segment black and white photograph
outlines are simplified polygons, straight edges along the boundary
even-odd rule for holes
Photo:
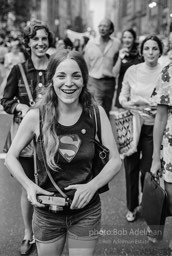
[[[0,256],[16,256],[20,255],[41,256],[172,256],[172,0],[0,0],[0,212]]]

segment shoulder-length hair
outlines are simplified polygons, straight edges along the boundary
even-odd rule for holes
[[[23,33],[24,41],[26,49],[27,48],[29,48],[29,44],[28,46],[30,39],[32,39],[36,34],[37,30],[44,29],[48,35],[49,48],[50,47],[54,44],[55,39],[54,36],[54,35],[50,30],[46,23],[42,22],[44,21],[36,20],[32,20],[29,25],[24,28]]]
[[[142,42],[140,48],[140,52],[142,56],[143,52],[144,45],[148,40],[152,40],[156,42],[157,42],[159,49],[160,53],[160,57],[162,55],[163,51],[163,44],[161,40],[160,40],[158,36],[154,35],[148,35]]]
[[[73,59],[78,65],[81,71],[83,79],[83,83],[84,85],[81,93],[79,97],[79,102],[82,106],[84,111],[89,114],[91,114],[92,97],[90,93],[89,93],[87,89],[88,75],[88,71],[86,63],[84,59],[80,53],[76,51],[69,51],[65,49],[60,51],[59,51],[51,56],[50,61],[47,68],[47,87],[43,96],[41,100],[38,101],[36,105],[40,110],[42,121],[43,141],[48,165],[51,169],[56,170],[58,169],[57,160],[54,159],[57,153],[59,144],[59,140],[56,131],[57,131],[58,123],[59,110],[58,109],[58,96],[57,96],[53,86],[53,78],[57,68],[60,63],[67,59]]]
[[[122,44],[124,34],[126,33],[124,32],[129,32],[132,36],[133,37],[133,41],[132,46],[130,52],[138,52],[138,46],[137,39],[137,35],[134,29],[132,28],[127,28],[129,29],[125,29],[122,33],[121,38],[121,42]]]

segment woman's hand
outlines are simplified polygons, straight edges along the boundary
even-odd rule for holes
[[[137,108],[134,103],[135,102],[130,101],[126,101],[124,102],[125,101],[121,102],[121,104],[123,107],[123,108],[131,110],[129,109],[136,109]]]
[[[122,48],[119,52],[119,57],[121,60],[125,58],[124,57],[129,55],[129,51],[128,48],[124,47],[126,48]]]
[[[90,201],[94,195],[96,191],[95,188],[88,183],[86,184],[82,184],[70,185],[64,189],[67,190],[76,190],[74,196],[72,203],[70,208],[73,209],[80,209],[85,207]]]
[[[42,195],[46,195],[50,196],[54,194],[53,192],[49,192],[41,188],[37,185],[33,183],[32,185],[28,187],[27,191],[27,195],[28,201],[32,202],[30,203],[37,207],[44,207],[46,206],[37,200],[37,195],[41,194]]]
[[[153,160],[152,163],[151,170],[150,170],[153,175],[156,176],[158,175],[158,173],[161,169],[161,163],[160,159],[156,159],[158,160]]]

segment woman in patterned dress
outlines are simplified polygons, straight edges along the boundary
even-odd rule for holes
[[[165,189],[166,189],[168,197],[167,196],[168,204],[168,210],[167,215],[172,215],[172,63],[163,68],[158,83],[155,93],[156,101],[158,105],[157,108],[157,115],[156,115],[154,128],[153,137],[154,144],[153,159],[151,171],[155,176],[159,171],[162,176],[164,180]],[[170,243],[171,250],[172,248],[172,239]]]

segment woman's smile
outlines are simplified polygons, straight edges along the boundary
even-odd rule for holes
[[[71,104],[79,101],[79,97],[81,93],[83,86],[83,79],[81,71],[78,65],[74,60],[70,59],[65,59],[67,60],[62,61],[56,69],[55,76],[54,74],[53,81],[54,89],[60,102],[64,104]]]
[[[66,94],[72,94],[76,92],[78,90],[76,89],[61,89],[62,92]]]

